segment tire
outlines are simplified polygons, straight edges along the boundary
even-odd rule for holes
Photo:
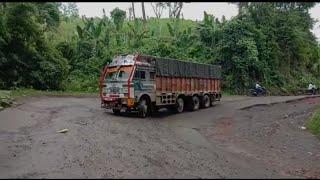
[[[252,91],[251,94],[251,96],[258,96],[258,93],[254,91]]]
[[[118,109],[112,109],[112,110],[115,115],[119,115],[120,114],[120,110]]]
[[[215,95],[212,95],[210,102],[210,106],[213,106],[216,98],[215,99]]]
[[[183,98],[179,97],[176,101],[176,105],[175,110],[177,113],[180,113],[184,111],[184,102]]]
[[[140,100],[139,105],[139,116],[142,118],[146,118],[148,116],[149,108],[150,108],[148,104],[148,101],[144,98]]]
[[[199,96],[193,96],[192,99],[191,104],[192,102],[191,109],[193,111],[195,111],[199,109],[200,105],[200,101],[198,97]]]
[[[210,107],[211,103],[210,98],[208,95],[204,95],[202,100],[203,102],[202,103],[203,105],[202,106],[203,108],[207,108]]]
[[[267,91],[265,90],[264,89],[263,95],[266,96],[267,95]]]

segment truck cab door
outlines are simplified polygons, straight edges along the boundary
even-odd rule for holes
[[[155,71],[153,71],[147,68],[137,68],[135,72],[133,80],[134,86],[135,94],[138,98],[144,94],[148,94],[149,95],[152,102],[156,101],[155,100],[156,87],[155,86]]]

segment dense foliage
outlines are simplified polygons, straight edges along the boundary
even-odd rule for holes
[[[42,4],[42,3],[37,4],[25,3],[10,3],[2,7],[1,14],[0,59],[0,81],[3,87],[8,87],[21,86],[28,87],[30,86],[39,89],[57,89],[61,87],[62,81],[66,78],[69,68],[67,60],[61,56],[59,51],[50,44],[44,33],[58,27],[59,21],[59,12],[57,4],[51,3]]]
[[[1,5],[0,26],[0,84],[2,88],[23,87],[32,87],[38,89],[66,89],[76,91],[97,91],[98,78],[103,66],[111,60],[113,56],[119,53],[140,53],[222,65],[223,71],[223,89],[237,93],[243,93],[257,81],[275,93],[288,93],[302,88],[306,88],[308,83],[312,82],[320,86],[320,50],[319,45],[311,31],[314,21],[310,16],[309,11],[316,3],[238,3],[239,15],[227,21],[223,16],[221,21],[205,12],[203,20],[199,22],[181,19],[179,15],[168,18],[151,18],[145,23],[139,18],[129,21],[126,17],[126,12],[117,8],[108,15],[103,12],[103,18],[93,18],[79,17],[76,7],[72,4],[64,5],[57,3],[7,3]]]

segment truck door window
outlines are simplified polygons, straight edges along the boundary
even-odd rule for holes
[[[140,71],[140,78],[142,79],[146,79],[146,76],[144,75],[146,75],[145,72],[146,71]]]
[[[136,71],[134,77],[136,79],[140,79],[145,80],[146,78],[146,76],[145,71]]]
[[[134,75],[134,78],[137,79],[144,79],[142,80],[146,79],[146,76],[145,71],[136,71]]]
[[[134,79],[140,79],[140,71],[136,71],[134,75]]]
[[[155,72],[150,72],[150,80],[154,80],[155,78]]]

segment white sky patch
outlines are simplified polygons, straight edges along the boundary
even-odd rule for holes
[[[223,15],[228,19],[232,17],[237,15],[238,10],[236,5],[231,3],[223,2],[198,3],[192,3],[184,3],[183,7],[182,12],[184,19],[198,20],[203,20],[203,12],[205,11],[210,14],[212,14],[217,18],[221,19]],[[78,7],[79,11],[79,16],[84,15],[87,17],[102,17],[102,9],[104,8],[106,12],[106,15],[110,17],[110,13],[113,9],[117,7],[127,12],[127,17],[129,14],[129,7],[131,7],[131,2],[116,2],[94,3],[80,2],[76,3]],[[320,3],[317,3],[315,7],[310,10],[311,17],[316,20],[320,21]],[[145,6],[146,16],[151,17],[155,17],[152,7],[150,2],[145,2]],[[136,17],[142,17],[142,11],[140,2],[135,2],[135,11]],[[320,42],[320,22],[317,22],[312,30]],[[164,9],[162,17],[168,17],[168,10]]]

